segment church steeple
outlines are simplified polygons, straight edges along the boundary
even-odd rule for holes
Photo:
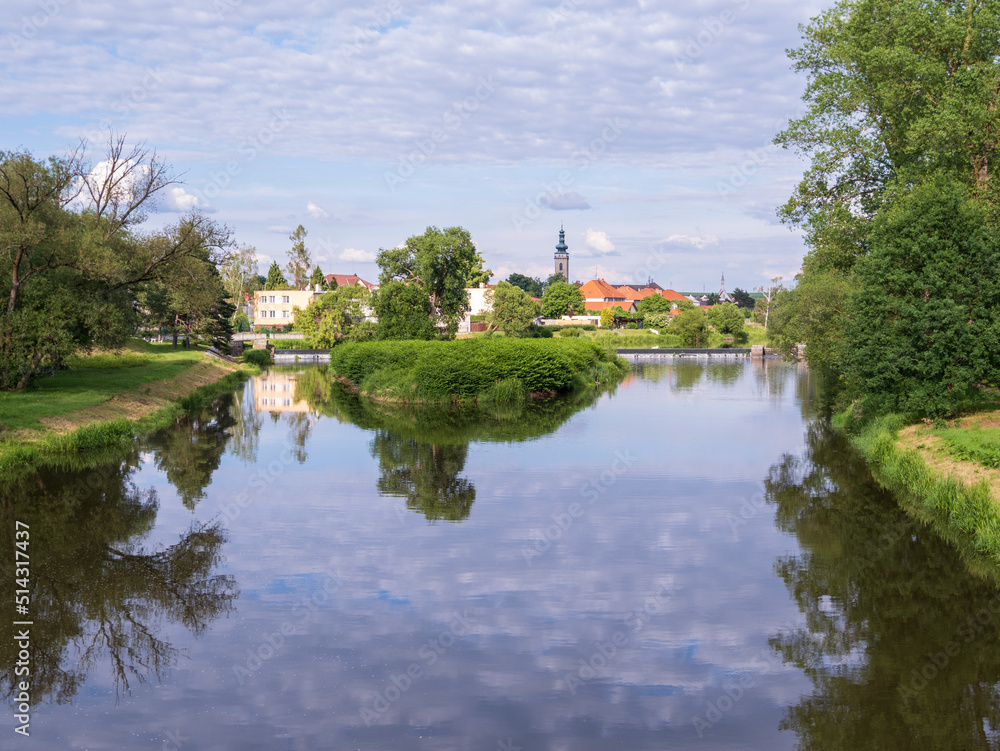
[[[567,282],[570,282],[569,269],[569,260],[568,247],[565,241],[565,231],[561,224],[559,235],[559,242],[556,246],[556,252],[554,256],[554,273],[562,275]]]

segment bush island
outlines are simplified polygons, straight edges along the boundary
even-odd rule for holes
[[[251,349],[244,352],[242,357],[243,361],[260,367],[265,367],[272,364],[270,353],[267,349]]]
[[[402,341],[349,343],[336,347],[331,354],[330,369],[348,380],[369,396],[409,401],[506,400],[522,398],[526,394],[547,394],[566,393],[588,383],[621,379],[628,371],[627,363],[593,342],[578,339],[545,341],[528,339],[491,338],[451,341]]]

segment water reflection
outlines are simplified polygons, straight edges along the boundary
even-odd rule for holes
[[[803,669],[814,684],[813,693],[787,709],[781,728],[795,731],[802,749],[994,749],[1000,747],[1000,650],[1000,597],[995,580],[974,576],[952,546],[910,518],[873,481],[845,440],[820,423],[809,428],[806,455],[799,457],[787,455],[771,469],[766,485],[767,498],[776,506],[779,527],[798,536],[801,553],[780,558],[775,566],[806,620],[806,628],[779,633],[770,642],[785,661]]]
[[[158,432],[149,437],[146,448],[153,453],[156,467],[165,473],[169,482],[177,489],[185,506],[192,510],[205,496],[205,490],[211,482],[212,474],[218,469],[237,420],[233,413],[238,410],[234,406],[235,398],[233,394],[228,394],[197,414],[178,420],[175,426]]]
[[[70,701],[79,691],[91,670],[109,670],[116,694],[127,693],[133,683],[157,679],[176,661],[178,651],[166,637],[170,624],[179,624],[197,636],[215,619],[231,611],[238,592],[233,578],[215,573],[226,536],[218,524],[194,524],[172,544],[154,548],[143,542],[156,523],[159,503],[155,490],[138,488],[131,479],[139,464],[139,453],[132,451],[126,458],[92,466],[88,471],[53,468],[5,480],[4,502],[0,510],[0,527],[4,540],[14,540],[15,520],[30,527],[31,607],[31,703]],[[161,439],[157,452],[171,478],[182,481],[178,490],[185,499],[203,485],[206,468],[218,464],[208,420],[198,420]],[[19,680],[15,674],[19,653],[7,618],[0,635],[0,695],[10,699]],[[0,548],[1,582],[5,592],[14,592],[14,547],[3,544]],[[206,440],[190,440],[195,449],[185,446],[193,432]],[[186,466],[196,478],[187,484]]]
[[[309,411],[375,432],[370,445],[372,455],[378,460],[380,475],[376,486],[381,495],[406,498],[407,508],[424,514],[428,520],[460,521],[468,518],[476,493],[473,483],[462,476],[470,442],[506,442],[530,440],[555,431],[576,412],[593,404],[601,392],[589,391],[555,400],[539,402],[481,406],[418,406],[383,403],[353,395],[331,377],[325,367],[282,373],[284,383],[295,383],[292,404],[307,404]]]

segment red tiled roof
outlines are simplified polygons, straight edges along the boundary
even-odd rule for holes
[[[333,274],[326,274],[325,278],[328,284],[335,278],[338,286],[350,286],[354,284],[359,283],[363,286],[369,289],[373,289],[376,285],[366,281],[355,275]]]
[[[623,297],[616,288],[609,284],[604,279],[598,279],[589,281],[579,288],[584,297],[617,298]]]
[[[673,290],[661,290],[659,294],[665,299],[670,300],[688,300],[685,296]]]

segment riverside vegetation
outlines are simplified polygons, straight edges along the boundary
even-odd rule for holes
[[[25,470],[34,466],[64,461],[65,455],[98,449],[114,450],[131,445],[138,433],[147,433],[171,422],[183,412],[203,406],[260,370],[252,366],[235,366],[210,358],[195,350],[174,350],[169,344],[157,345],[134,339],[128,341],[125,349],[68,357],[67,369],[54,372],[51,378],[38,379],[30,390],[3,394],[0,398],[0,470]]]
[[[355,342],[339,345],[331,351],[330,369],[367,397],[390,401],[428,403],[465,402],[513,402],[570,393],[577,390],[618,383],[628,372],[628,362],[593,342],[576,339],[545,341],[525,339],[490,338],[449,341],[405,341]]]
[[[998,428],[985,426],[975,432],[955,433],[946,421],[996,407],[996,388],[1000,383],[1000,255],[998,184],[992,173],[1000,146],[1000,127],[996,115],[1000,97],[999,1],[972,3],[871,0],[841,0],[803,29],[804,44],[790,53],[797,69],[809,75],[805,113],[775,138],[777,144],[806,154],[813,164],[780,214],[785,222],[803,227],[809,247],[794,289],[777,294],[769,331],[778,347],[804,341],[810,366],[824,376],[836,425],[850,432],[881,483],[894,490],[907,508],[968,549],[1000,563],[1000,482],[986,471],[995,460]]]

